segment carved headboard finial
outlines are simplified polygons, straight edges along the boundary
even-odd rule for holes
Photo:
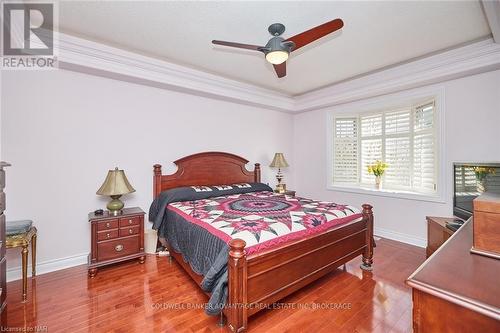
[[[161,177],[162,170],[162,166],[159,164],[155,164],[154,167],[154,175],[156,176],[160,175]]]

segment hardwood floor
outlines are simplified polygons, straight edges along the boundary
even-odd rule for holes
[[[217,327],[218,318],[205,315],[203,309],[193,307],[205,303],[207,298],[178,264],[163,257],[148,256],[145,264],[141,265],[134,261],[101,269],[94,279],[87,278],[87,266],[80,266],[42,275],[28,282],[28,302],[21,303],[21,280],[10,282],[8,286],[7,313],[8,327],[34,331],[35,326],[41,331],[57,332],[226,332],[226,328]],[[280,309],[264,310],[249,319],[249,332],[300,332],[306,330],[312,332],[411,332],[411,292],[403,282],[425,259],[425,249],[383,239],[378,241],[375,251],[373,273],[363,273],[359,267],[362,258],[357,258],[347,264],[346,271],[339,269],[289,296],[276,305]],[[311,309],[320,306],[324,309]]]

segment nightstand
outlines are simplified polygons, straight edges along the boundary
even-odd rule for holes
[[[287,190],[283,193],[280,194],[282,194],[290,196],[295,197],[296,193],[296,191],[292,190]],[[279,193],[280,192],[274,191],[275,193]]]
[[[458,218],[450,217],[437,217],[427,216],[427,241],[426,256],[427,258],[433,254],[454,232],[446,227],[446,222],[454,220]]]
[[[91,253],[89,254],[88,267],[89,276],[94,277],[97,273],[97,268],[103,266],[127,260],[138,258],[140,263],[144,263],[145,258],[144,245],[144,217],[145,213],[139,207],[133,208],[124,208],[122,214],[115,216],[106,211],[101,215],[97,215],[93,212],[89,214],[88,219],[91,224]]]

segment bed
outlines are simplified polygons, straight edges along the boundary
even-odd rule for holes
[[[156,205],[164,194],[183,187],[191,187],[201,193],[203,189],[216,188],[224,191],[230,188],[237,191],[224,196],[218,193],[216,198],[201,194],[204,199],[173,203],[159,209],[184,219],[190,219],[195,228],[204,227],[203,232],[212,228],[203,225],[193,212],[208,201],[211,208],[202,213],[213,213],[213,207],[225,206],[230,198],[231,203],[243,200],[251,200],[255,197],[264,198],[263,201],[286,205],[291,214],[303,214],[303,211],[310,211],[313,204],[315,209],[335,209],[334,213],[344,218],[336,220],[330,227],[319,229],[313,233],[295,232],[301,237],[288,237],[286,241],[266,240],[273,246],[249,244],[242,239],[233,237],[220,237],[227,245],[227,255],[223,258],[227,277],[227,300],[222,310],[227,319],[228,329],[233,332],[242,332],[246,330],[249,317],[262,309],[321,277],[356,257],[362,256],[361,268],[368,271],[372,269],[374,243],[373,238],[373,214],[371,205],[365,204],[357,211],[348,206],[323,207],[321,202],[300,198],[291,198],[270,193],[261,182],[261,173],[260,166],[257,162],[253,171],[248,171],[245,166],[249,162],[245,159],[229,153],[217,152],[205,152],[184,157],[174,162],[178,169],[173,175],[162,175],[161,164],[154,165],[153,190]],[[176,251],[171,244],[166,244],[171,255],[199,285],[203,286],[207,279],[186,260],[186,255]],[[253,192],[243,192],[236,187],[256,186],[257,190]],[[351,218],[347,218],[347,211],[352,211]],[[187,243],[194,240],[185,239],[181,241]],[[196,251],[200,251],[198,242]]]

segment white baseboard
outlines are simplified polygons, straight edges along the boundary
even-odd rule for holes
[[[424,248],[427,246],[427,239],[423,238],[394,231],[386,229],[380,228],[375,228],[374,233],[377,236],[397,241]]]
[[[86,264],[88,259],[88,253],[62,258],[50,260],[43,262],[37,263],[37,275],[41,275],[47,273],[84,264]],[[426,247],[426,239],[381,228],[375,228],[374,234],[377,236],[413,245],[424,248]],[[15,267],[7,270],[7,280],[8,282],[20,279],[22,276],[21,267]],[[31,265],[28,266],[28,276],[31,276]]]
[[[80,265],[87,263],[88,257],[88,253],[72,256],[63,258],[55,259],[37,263],[36,270],[36,276],[51,272]],[[22,271],[20,266],[7,269],[7,280],[8,282],[20,279],[22,278]],[[29,265],[28,270],[28,277],[32,276],[31,275],[31,265]]]

